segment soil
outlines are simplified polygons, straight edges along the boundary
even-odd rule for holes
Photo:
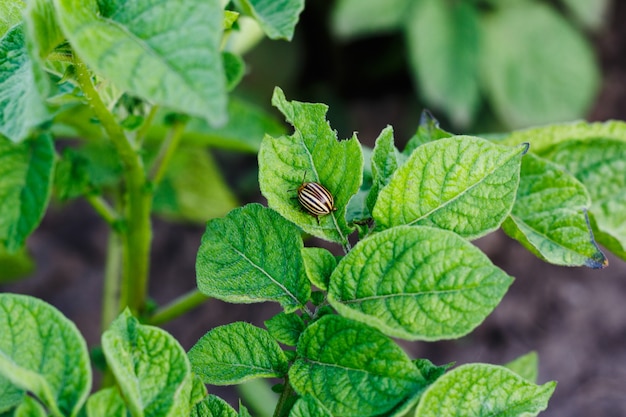
[[[610,265],[603,270],[556,267],[542,262],[499,231],[475,242],[499,266],[516,279],[501,303],[489,317],[470,335],[456,341],[401,343],[413,357],[425,357],[438,364],[478,362],[502,364],[533,350],[538,352],[540,360],[539,382],[557,380],[558,386],[548,408],[541,416],[552,417],[626,417],[626,263],[608,254]],[[63,207],[52,206],[38,229],[27,243],[37,263],[37,271],[26,280],[0,287],[1,291],[28,293],[51,303],[77,324],[91,347],[98,345],[101,333],[99,317],[107,228],[86,203],[75,201]],[[195,287],[195,256],[203,230],[203,226],[170,224],[155,218],[150,294],[157,303],[164,303]],[[589,120],[626,119],[626,24],[626,2],[615,1],[610,15],[610,25],[594,37],[603,72],[603,85],[596,102],[588,116]],[[208,330],[218,325],[241,320],[260,325],[280,309],[272,304],[246,305],[230,305],[213,299],[200,307],[165,326],[187,350]],[[350,130],[358,130],[360,139],[371,142],[386,124],[405,123],[398,115],[409,113],[404,96],[390,94],[373,98],[354,97],[344,102],[343,109]],[[236,394],[232,389],[210,387],[210,391],[236,404]],[[310,24],[318,10],[313,5],[303,18],[303,24]]]

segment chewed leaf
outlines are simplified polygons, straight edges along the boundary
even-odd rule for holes
[[[328,106],[321,104],[303,103],[295,101],[287,101],[282,91],[276,87],[272,101],[295,128],[294,134],[290,136],[271,137],[267,135],[263,140],[259,154],[259,182],[262,194],[267,198],[269,206],[277,211],[285,218],[297,224],[306,232],[321,238],[346,244],[348,234],[352,231],[345,218],[346,208],[351,197],[356,194],[361,183],[363,167],[363,156],[356,137],[338,142],[336,133],[330,127],[325,117]],[[303,181],[319,183],[327,189],[333,197],[336,210],[317,219],[301,207],[297,199],[298,189]]]
[[[366,323],[379,329],[387,335],[412,340],[435,340],[459,337],[471,332],[498,305],[512,281],[511,277],[498,268],[477,248],[454,233],[428,227],[399,226],[376,234],[358,243],[351,252],[341,260],[331,276],[328,297],[330,304],[342,315]]]
[[[309,395],[320,401],[333,415],[360,416],[378,415],[391,409],[405,398],[425,384],[424,378],[403,351],[390,339],[367,325],[334,315],[327,315],[307,328],[300,338],[297,348],[298,357],[289,372],[290,381],[297,393],[303,396]]]
[[[528,147],[524,145],[515,148],[496,145],[480,138],[461,136],[442,139],[419,146],[396,172],[387,186],[382,189],[373,211],[373,215],[379,229],[402,225],[425,225],[453,231],[467,238],[477,238],[497,229],[509,213],[513,205],[518,185],[521,159]]]
[[[415,413],[415,417],[432,417],[446,415],[458,415],[459,410],[463,410],[463,415],[480,417],[497,416],[535,416],[547,408],[548,401],[557,385],[554,381],[541,385],[532,383],[503,367],[484,364],[467,364],[459,367],[447,373],[438,379],[427,389],[419,403]]]
[[[594,268],[606,267],[606,259],[595,243],[588,221],[586,213],[590,205],[590,200],[586,189],[578,180],[554,164],[528,153],[523,159],[520,184],[512,213],[502,226],[504,231],[542,259],[558,265],[575,266],[585,265]]]
[[[250,204],[244,207],[233,210],[225,218],[209,220],[199,249],[196,264],[198,288],[203,293],[209,296],[236,303],[250,303],[266,301],[278,301],[288,312],[302,307],[308,300],[310,293],[310,285],[307,279],[301,253],[303,245],[299,230],[291,223],[272,210],[257,204]]]

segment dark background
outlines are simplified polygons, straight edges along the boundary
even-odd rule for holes
[[[541,416],[560,417],[591,416],[626,416],[626,263],[607,253],[610,264],[605,270],[556,267],[542,262],[499,231],[475,242],[499,266],[516,279],[500,305],[474,332],[458,341],[401,343],[412,357],[425,357],[438,364],[455,361],[459,364],[470,362],[505,363],[532,350],[538,351],[540,361],[539,381],[557,380],[558,386],[548,408]],[[268,108],[273,85],[281,85],[289,99],[330,104],[329,120],[342,139],[357,131],[361,142],[371,145],[385,125],[393,125],[400,146],[414,132],[423,105],[415,97],[405,58],[401,52],[401,35],[391,35],[344,44],[334,42],[326,27],[329,7],[328,2],[308,2],[292,43],[265,42],[245,57],[249,73],[236,92]],[[37,271],[26,280],[2,286],[0,290],[30,294],[50,302],[76,323],[91,348],[99,343],[102,278],[107,236],[107,227],[82,200],[63,205],[53,204],[39,228],[27,243],[37,263]],[[200,225],[175,225],[155,218],[150,294],[160,304],[195,288],[195,256],[204,228]],[[591,36],[601,67],[603,82],[596,101],[587,116],[588,120],[626,119],[626,3],[620,0],[613,2],[605,28]],[[188,350],[208,329],[242,319],[258,325],[280,310],[276,304],[230,305],[212,299],[201,307],[165,326]],[[242,203],[262,200],[255,188],[256,157],[216,152],[227,179],[236,188]],[[236,393],[230,389],[210,387],[210,392],[225,396],[232,404],[236,404]],[[447,129],[445,118],[436,115]]]

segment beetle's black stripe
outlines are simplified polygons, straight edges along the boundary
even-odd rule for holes
[[[298,200],[309,213],[315,216],[320,216],[329,214],[330,212],[334,210],[334,201],[332,195],[327,189],[320,184],[308,182],[310,183],[305,183],[298,188]]]

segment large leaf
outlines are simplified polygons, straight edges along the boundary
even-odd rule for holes
[[[198,252],[196,265],[198,288],[204,294],[230,302],[241,303],[251,303],[271,300],[279,302],[288,312],[303,307],[310,295],[310,285],[306,276],[301,253],[303,243],[298,229],[274,211],[257,204],[250,204],[244,207],[233,210],[224,219],[214,219],[209,221]]]
[[[561,170],[558,166],[529,153],[523,158],[520,183],[512,213],[502,225],[503,229],[507,234],[520,242],[529,250],[548,262],[559,265],[578,266],[586,265],[592,268],[601,268],[607,265],[606,259],[595,243],[587,217],[587,210],[590,205],[590,199],[586,189],[576,178]]]
[[[235,4],[243,11],[247,14],[254,17],[268,37],[272,39],[280,39],[291,40],[300,14],[304,8],[304,0],[235,0]]]
[[[429,225],[453,231],[467,238],[477,238],[498,228],[512,209],[519,180],[519,173],[522,155],[526,152],[528,146],[508,147],[495,145],[480,138],[458,136],[438,140],[418,147],[392,177],[388,185],[381,190],[373,212],[378,228],[387,228],[399,225]]]
[[[12,27],[0,40],[0,134],[4,135],[16,143],[27,137],[32,129],[46,120],[50,117],[46,108],[37,83],[42,81],[45,77],[42,69],[31,61],[23,32],[23,24]]]
[[[435,340],[460,337],[470,332],[497,306],[513,279],[498,268],[475,246],[453,233],[428,227],[399,226],[373,235],[358,243],[351,252],[341,260],[331,276],[328,297],[330,304],[342,315],[368,324],[391,336],[412,340]]]
[[[215,328],[204,335],[191,349],[188,354],[194,372],[206,383],[214,385],[228,385],[237,384],[255,378],[283,377],[287,373],[288,365],[285,355],[278,344],[267,331],[244,322],[237,322]]]
[[[407,42],[415,79],[419,82],[420,92],[428,103],[433,106],[444,110],[457,125],[467,125],[471,122],[479,104],[478,72],[479,32],[478,16],[474,5],[467,2],[450,3],[438,0],[421,0],[414,3],[406,22],[406,30]]]
[[[126,309],[102,335],[102,346],[108,365],[115,377],[120,390],[128,408],[134,417],[147,416],[161,417],[189,415],[191,408],[189,401],[192,385],[192,376],[189,362],[185,352],[178,342],[164,330],[154,327],[140,324]]]
[[[587,189],[591,198],[591,219],[597,241],[605,246],[618,256],[626,260],[626,142],[613,139],[598,139],[594,140],[573,140],[560,143],[544,152],[543,156],[562,166],[579,180]]]
[[[332,28],[334,33],[341,37],[350,38],[372,34],[374,35],[400,28],[406,16],[407,6],[412,3],[408,0],[389,0],[382,2],[378,0],[340,0],[335,3],[332,15]]]
[[[516,6],[501,8],[487,16],[483,25],[483,48],[481,52],[481,67],[483,83],[494,111],[511,127],[520,127],[571,120],[583,116],[595,97],[599,83],[599,73],[592,50],[586,39],[548,5],[537,2],[519,2]]]
[[[550,382],[540,386],[532,383],[503,367],[484,364],[467,364],[459,367],[441,377],[426,390],[415,412],[415,417],[431,417],[446,415],[458,415],[460,409],[463,416],[489,417],[494,416],[535,416],[547,408],[548,401],[556,386],[556,382]]]
[[[301,337],[297,347],[298,357],[289,371],[289,379],[295,390],[302,396],[309,395],[320,401],[333,415],[350,416],[364,416],[377,415],[388,411],[416,390],[426,384],[424,378],[405,353],[393,341],[377,331],[366,325],[334,315],[327,315],[307,328]]]
[[[0,295],[0,373],[0,410],[6,409],[7,401],[15,401],[23,390],[32,392],[54,416],[75,416],[87,398],[91,387],[91,371],[86,343],[75,326],[56,309],[47,303],[29,296],[5,293]]]
[[[295,101],[287,101],[282,91],[276,87],[272,102],[295,128],[294,135],[275,137],[265,136],[259,152],[259,182],[262,194],[267,198],[269,206],[275,209],[284,217],[299,225],[306,232],[324,239],[345,244],[352,229],[348,226],[344,216],[349,199],[358,191],[362,177],[363,159],[360,147],[356,137],[338,142],[336,134],[330,127],[325,117],[328,106],[321,104],[303,103]],[[297,199],[297,190],[303,181],[316,182],[327,188],[333,196],[337,210],[328,215],[320,217],[319,221],[300,206]]]
[[[98,73],[113,81],[119,88],[132,92],[147,100],[187,113],[205,118],[212,124],[220,124],[226,121],[226,83],[220,50],[223,27],[223,12],[220,0],[187,0],[183,6],[176,2],[153,2],[146,0],[129,3],[124,1],[68,0],[54,0],[60,25],[79,57]]]
[[[34,230],[41,220],[47,206],[52,186],[52,176],[54,165],[54,151],[52,139],[49,135],[43,134],[35,138],[16,145],[0,135],[0,202],[0,244],[4,245],[11,253],[22,247],[28,235]]]

